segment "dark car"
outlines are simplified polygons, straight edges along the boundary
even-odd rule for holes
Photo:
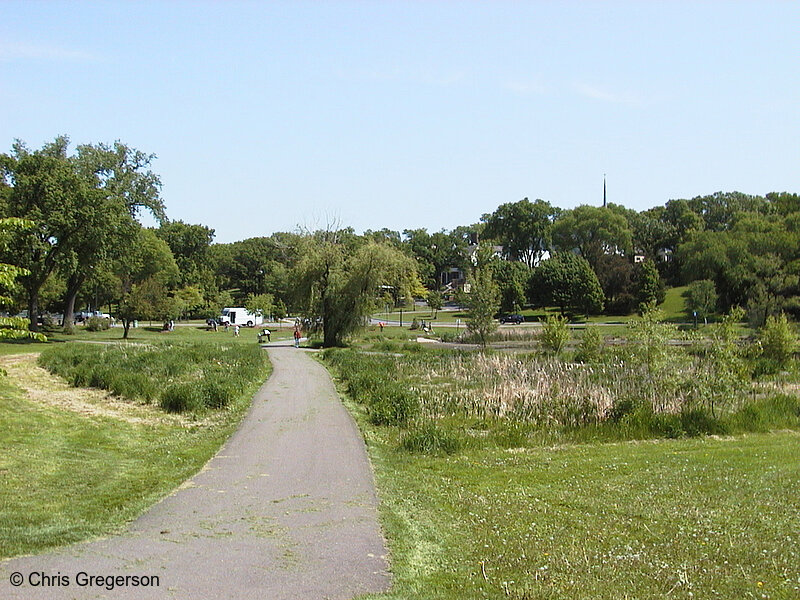
[[[513,323],[514,324],[519,324],[523,323],[525,319],[522,315],[518,314],[513,314],[509,315],[505,315],[500,317],[499,321],[503,324]]]

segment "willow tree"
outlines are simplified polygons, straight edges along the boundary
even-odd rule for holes
[[[342,345],[347,337],[366,324],[370,313],[376,308],[378,298],[383,290],[392,289],[398,297],[407,297],[419,284],[415,261],[394,247],[355,236],[349,230],[320,232],[305,237],[301,242],[303,257],[294,268],[293,276],[295,296],[311,328],[319,330],[323,333],[323,345],[327,347]]]

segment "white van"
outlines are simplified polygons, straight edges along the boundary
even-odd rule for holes
[[[248,312],[244,307],[229,307],[222,310],[218,320],[221,325],[235,325],[253,327],[263,323],[263,316],[259,313],[254,313]]]

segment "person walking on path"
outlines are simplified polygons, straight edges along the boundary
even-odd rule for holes
[[[294,335],[294,347],[299,348],[300,339],[301,337],[300,330],[297,328],[295,328]]]

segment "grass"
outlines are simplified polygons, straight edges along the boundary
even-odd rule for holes
[[[370,426],[361,418],[381,497],[381,512],[390,547],[393,578],[392,591],[372,599],[551,598],[593,599],[728,598],[796,598],[800,593],[800,502],[795,492],[800,484],[800,437],[794,433],[759,434],[729,439],[702,439],[581,445],[520,450],[467,449],[453,456],[424,456],[398,451],[391,431]]]
[[[229,406],[201,417],[168,415],[152,406],[133,402],[122,402],[103,393],[71,388],[43,371],[35,377],[35,357],[21,357],[13,360],[31,361],[16,376],[10,368],[8,377],[0,379],[0,413],[3,417],[0,435],[0,534],[0,558],[31,553],[117,531],[196,472],[209,460],[240,422],[260,381],[253,381],[241,388]],[[18,385],[38,387],[35,394],[24,394]],[[260,380],[270,372],[264,367]]]
[[[202,412],[207,409],[224,407],[240,394],[240,390],[261,377],[267,360],[265,353],[256,346],[232,343],[198,342],[180,342],[172,340],[148,344],[65,344],[49,346],[40,356],[39,363],[50,371],[59,375],[76,387],[86,386],[108,390],[123,399],[158,403],[169,412]]]
[[[800,598],[800,461],[800,404],[796,396],[758,395],[739,409],[729,411],[719,422],[728,432],[757,431],[728,437],[702,436],[708,414],[633,415],[633,420],[592,422],[572,427],[527,424],[510,412],[503,385],[514,377],[503,365],[512,359],[489,354],[490,369],[481,369],[477,355],[422,349],[411,352],[397,344],[394,352],[361,354],[338,350],[324,356],[338,375],[347,406],[362,428],[378,484],[382,522],[390,548],[393,588],[387,593],[368,596],[371,600],[493,598],[537,599]],[[426,418],[389,427],[376,425],[375,404],[385,398],[376,391],[394,386],[410,391],[419,398],[418,413]],[[452,363],[461,368],[459,377],[452,379]],[[483,375],[496,381],[484,390]],[[657,439],[675,433],[678,439]]]

